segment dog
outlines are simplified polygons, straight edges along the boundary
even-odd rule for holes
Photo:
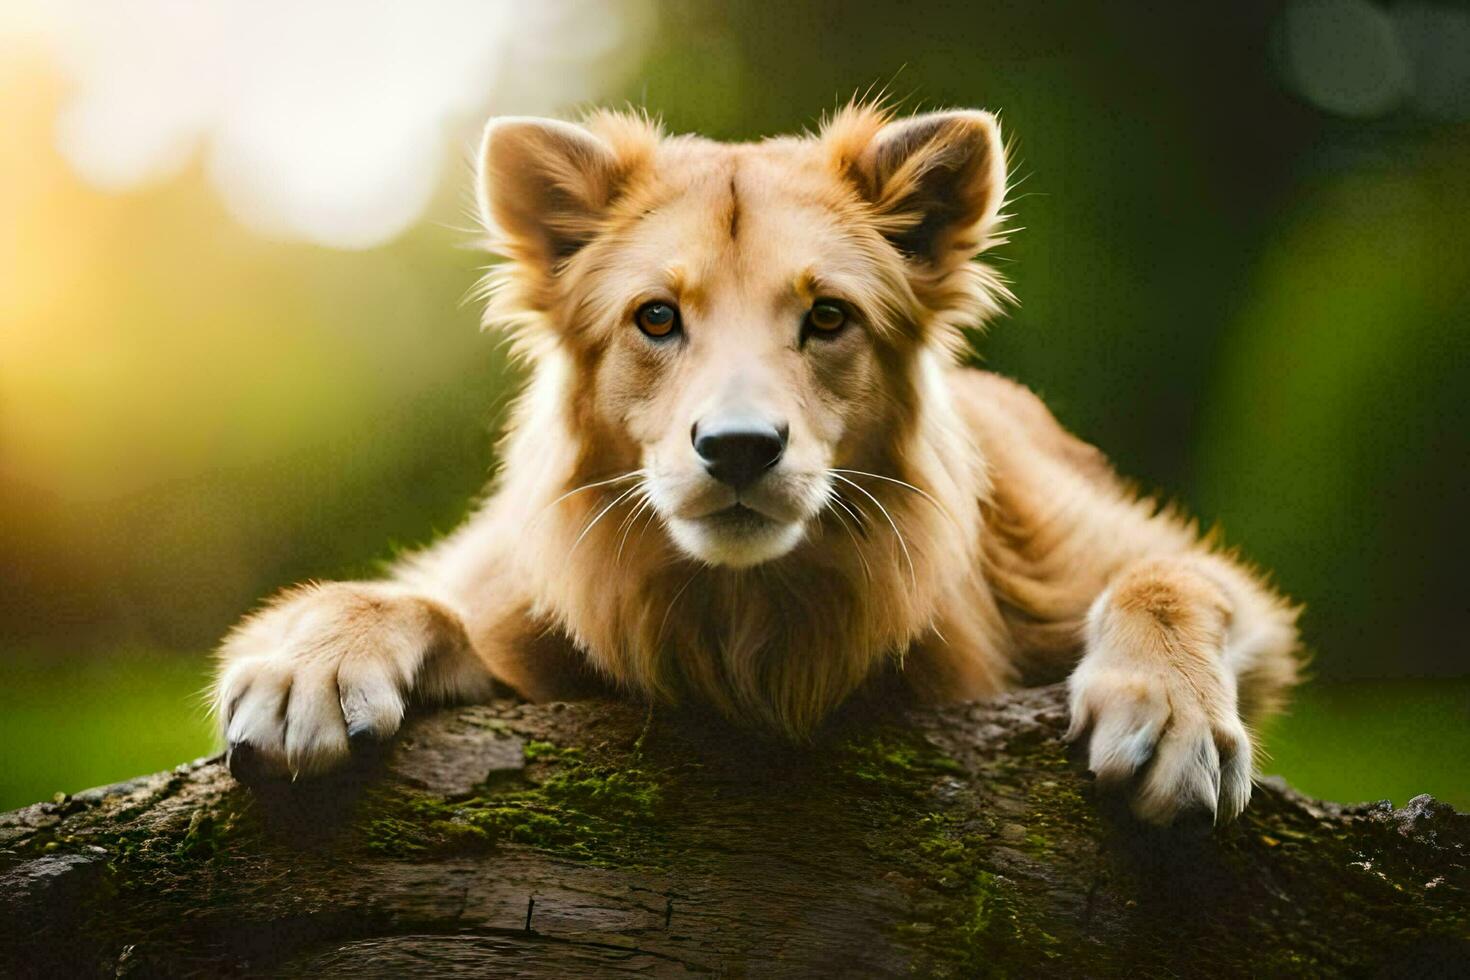
[[[881,106],[852,103],[811,135],[734,144],[670,135],[641,114],[597,111],[576,124],[532,117],[491,120],[479,154],[478,205],[498,262],[486,279],[487,323],[504,331],[530,378],[514,407],[493,491],[463,527],[377,581],[305,585],[282,594],[238,625],[222,643],[213,699],[235,771],[260,776],[316,777],[345,762],[357,742],[391,737],[410,703],[477,700],[498,682],[535,701],[605,695],[705,706],[737,724],[799,741],[809,738],[838,707],[886,677],[919,703],[979,699],[1040,678],[1068,676],[1072,739],[1087,738],[1087,759],[1100,784],[1122,787],[1137,818],[1160,826],[1203,814],[1219,823],[1239,815],[1251,795],[1254,748],[1247,722],[1275,708],[1298,676],[1297,609],[1173,510],[1137,495],[1097,450],[1067,433],[1021,384],[961,364],[965,328],[985,324],[1011,300],[1005,282],[980,256],[1004,240],[1007,161],[996,117],[983,111],[943,111],[898,118]]]

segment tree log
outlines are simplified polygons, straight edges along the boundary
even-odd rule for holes
[[[1470,963],[1470,816],[1423,796],[1396,811],[1388,804],[1344,806],[1306,799],[1275,780],[1262,780],[1244,817],[1228,827],[1163,832],[1134,825],[1118,803],[1098,794],[1060,740],[1066,714],[1063,693],[1055,686],[946,710],[853,710],[815,744],[796,748],[760,740],[700,717],[607,702],[533,706],[507,701],[442,711],[411,722],[403,737],[328,782],[241,788],[216,759],[0,815],[0,975],[227,975],[398,976],[415,973],[540,977],[617,974],[757,976],[1211,976],[1432,975],[1464,971]]]

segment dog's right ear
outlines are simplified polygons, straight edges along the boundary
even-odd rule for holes
[[[601,219],[617,194],[627,174],[609,143],[580,126],[555,120],[527,117],[503,117],[490,120],[484,133],[479,164],[478,199],[481,218],[492,235],[495,249],[515,260],[531,263],[548,270],[580,249],[597,233]]]

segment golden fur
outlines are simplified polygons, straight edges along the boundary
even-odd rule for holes
[[[1252,748],[1240,714],[1269,710],[1295,678],[1295,611],[1176,515],[1136,496],[1095,450],[1065,432],[1036,397],[1012,381],[955,365],[964,327],[984,323],[1009,298],[1001,279],[975,257],[1000,240],[1006,163],[994,117],[969,110],[895,120],[876,106],[852,105],[811,136],[733,145],[667,135],[640,115],[596,112],[581,125],[524,119],[492,120],[483,147],[480,198],[493,249],[507,259],[489,277],[487,322],[506,331],[531,374],[511,420],[495,492],[459,532],[400,567],[389,583],[337,585],[290,593],[244,623],[224,643],[217,701],[231,748],[247,745],[269,771],[314,774],[345,758],[350,735],[391,735],[410,693],[440,699],[482,695],[488,673],[534,700],[609,690],[661,701],[706,703],[736,722],[801,739],[868,681],[895,673],[923,700],[971,699],[1072,671],[1074,734],[1091,733],[1092,767],[1104,781],[1134,780],[1135,811],[1163,823],[1192,808],[1232,817],[1248,799]],[[791,434],[779,466],[739,494],[707,477],[690,447],[691,425],[733,406],[783,420]],[[633,327],[636,310],[653,300],[680,310],[680,336],[656,343]],[[804,312],[822,297],[842,303],[852,321],[830,340],[804,334]],[[710,517],[735,502],[755,511],[749,528],[729,530]]]

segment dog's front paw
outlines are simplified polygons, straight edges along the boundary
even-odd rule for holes
[[[1146,823],[1164,826],[1195,821],[1221,823],[1237,817],[1250,799],[1252,775],[1252,742],[1238,715],[1232,683],[1224,669],[1185,671],[1168,664],[1144,672],[1132,658],[1108,656],[1104,650],[1087,655],[1069,680],[1071,719],[1069,741],[1090,733],[1088,748],[1089,767],[1102,789],[1129,792],[1132,812]]]
[[[398,730],[417,678],[421,684],[426,660],[447,645],[463,642],[463,631],[454,617],[432,602],[373,585],[332,584],[296,590],[240,624],[223,643],[214,695],[214,707],[224,732],[231,772],[243,782],[321,775],[347,761],[354,745],[382,742]]]

